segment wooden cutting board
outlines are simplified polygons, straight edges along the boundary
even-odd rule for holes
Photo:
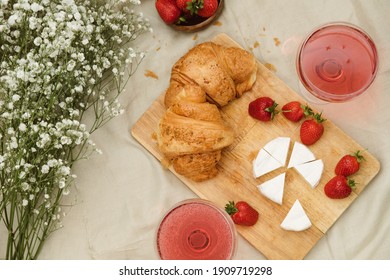
[[[259,221],[252,227],[237,226],[238,232],[269,259],[303,259],[316,243],[327,231],[353,202],[380,170],[380,164],[377,159],[368,152],[364,150],[366,161],[362,162],[360,171],[352,177],[357,183],[357,189],[347,198],[340,200],[333,200],[326,197],[323,189],[327,181],[334,176],[334,168],[338,160],[345,154],[365,149],[357,143],[328,119],[324,124],[325,132],[321,139],[310,148],[317,158],[324,161],[324,172],[318,186],[313,190],[294,169],[281,168],[254,180],[252,173],[252,161],[260,149],[269,141],[279,136],[291,137],[290,152],[294,142],[299,140],[299,131],[300,123],[296,124],[289,121],[281,115],[277,115],[273,122],[266,123],[254,120],[247,113],[248,103],[260,96],[270,96],[281,106],[290,101],[297,100],[306,103],[303,99],[263,65],[258,61],[257,81],[251,91],[245,93],[241,98],[234,101],[222,109],[223,116],[236,131],[237,135],[236,141],[223,151],[222,158],[218,166],[219,174],[214,178],[205,182],[197,183],[177,174],[170,168],[172,172],[200,197],[212,201],[221,207],[231,200],[237,201],[244,200],[256,208],[260,214]],[[134,125],[131,132],[134,138],[160,161],[164,158],[157,148],[156,140],[153,135],[165,110],[163,103],[164,95],[164,89],[160,89],[162,93]],[[282,230],[279,226],[297,198],[300,201],[312,223],[312,227],[302,232],[294,232]],[[260,194],[256,186],[283,172],[286,172],[286,178],[283,202],[281,206],[269,200]],[[221,34],[210,40],[221,45],[241,47],[225,34]]]

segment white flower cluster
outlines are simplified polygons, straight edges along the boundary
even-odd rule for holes
[[[118,99],[128,79],[133,73],[145,54],[137,51],[131,46],[133,41],[146,31],[151,31],[149,23],[142,14],[131,9],[133,5],[139,5],[141,1],[133,0],[105,1],[93,0],[0,0],[0,221],[4,222],[9,231],[20,229],[17,224],[26,220],[9,221],[8,215],[12,211],[18,211],[17,219],[26,219],[33,214],[31,228],[36,230],[36,238],[44,241],[49,231],[44,229],[53,225],[59,218],[59,202],[62,196],[69,193],[69,186],[75,176],[70,172],[74,161],[87,157],[92,151],[98,151],[90,138],[90,134],[111,119],[123,112]],[[92,126],[87,128],[82,122],[82,117],[87,110],[94,110],[95,120]],[[36,255],[15,256],[7,251],[7,258],[31,258]],[[10,240],[15,244],[19,242],[32,242],[24,240]]]

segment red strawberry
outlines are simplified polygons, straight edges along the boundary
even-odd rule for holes
[[[302,143],[306,145],[311,145],[318,141],[320,139],[324,132],[324,127],[322,123],[326,120],[321,117],[321,114],[314,114],[312,119],[305,120],[302,124],[300,130],[300,138]]]
[[[179,20],[179,19],[181,15],[181,11],[176,5],[176,1],[174,0],[157,0],[155,4],[155,6],[160,16],[164,22],[168,24],[172,24]]]
[[[351,155],[346,155],[341,158],[337,164],[335,168],[335,174],[338,175],[349,176],[355,174],[360,168],[360,162],[365,159],[364,158],[360,153],[360,151],[357,151],[357,152]]]
[[[250,206],[247,202],[241,201],[234,203],[234,201],[230,201],[225,207],[226,212],[230,215],[234,223],[239,225],[250,226],[254,225],[257,221],[259,216],[259,214],[254,208]]]
[[[218,7],[218,0],[204,0],[203,8],[199,9],[197,14],[202,17],[206,18],[210,17],[215,14],[216,11]]]
[[[186,8],[191,5],[192,1],[193,0],[176,0],[176,5],[180,10],[184,12],[188,12],[190,10]]]
[[[269,121],[273,119],[274,117],[278,112],[276,108],[278,105],[275,101],[268,97],[261,97],[249,103],[248,112],[250,116],[259,120],[264,121]]]
[[[285,117],[291,121],[296,122],[300,121],[304,116],[308,116],[313,114],[312,110],[310,107],[302,105],[300,102],[296,101],[291,101],[283,106],[282,108],[282,112]]]
[[[340,175],[337,175],[334,177],[325,185],[324,190],[325,194],[330,198],[335,199],[340,199],[348,197],[351,193],[353,188],[355,187],[355,183],[352,179],[348,179],[344,176]]]
[[[187,5],[186,9],[191,11],[191,14],[196,14],[202,17],[206,18],[210,17],[215,14],[216,11],[218,7],[218,0],[188,0],[186,4]],[[179,7],[183,7],[183,3],[180,3]],[[181,0],[177,2],[182,2],[184,1],[182,0]]]

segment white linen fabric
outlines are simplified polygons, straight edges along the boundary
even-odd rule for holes
[[[79,163],[73,170],[78,177],[68,201],[63,202],[72,207],[66,207],[67,216],[63,220],[63,228],[53,233],[43,248],[39,259],[159,259],[155,247],[155,238],[157,227],[162,216],[172,205],[184,199],[197,197],[194,193],[169,171],[164,169],[158,161],[130,135],[130,130],[134,124],[168,85],[172,65],[193,46],[209,39],[220,33],[225,33],[255,55],[260,62],[272,64],[275,68],[275,74],[295,91],[299,91],[295,63],[295,57],[299,43],[314,28],[327,22],[342,21],[353,23],[367,31],[375,41],[379,52],[380,68],[375,82],[364,95],[348,103],[321,105],[324,115],[372,153],[381,163],[381,171],[308,254],[305,259],[390,259],[390,239],[388,235],[390,228],[390,174],[389,170],[390,158],[390,92],[390,38],[389,34],[390,18],[390,1],[384,0],[369,1],[347,0],[292,1],[276,0],[226,0],[224,9],[218,20],[220,25],[210,25],[207,29],[194,33],[176,31],[163,23],[154,7],[154,0],[144,0],[139,8],[151,22],[154,33],[142,35],[136,42],[136,47],[147,52],[145,59],[130,80],[121,100],[126,112],[95,133],[92,137],[104,154],[94,155],[91,159]],[[266,258],[239,235],[236,259],[264,259]],[[144,75],[147,70],[153,71],[159,79]]]

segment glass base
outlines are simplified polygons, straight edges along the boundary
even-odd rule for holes
[[[298,80],[299,93],[309,104],[322,105],[326,105],[330,103],[331,102],[323,100],[319,98],[318,98],[308,91],[304,85],[302,84],[300,80]]]

